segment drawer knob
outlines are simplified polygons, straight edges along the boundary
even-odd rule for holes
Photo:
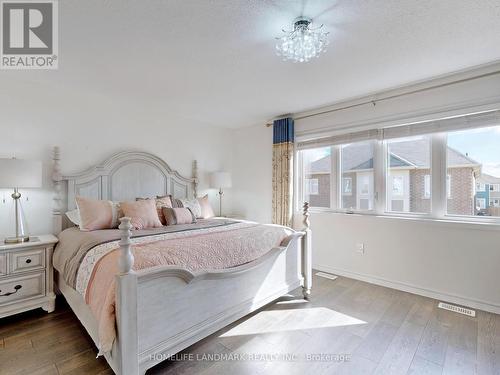
[[[0,297],[5,296],[9,296],[18,292],[22,287],[21,285],[17,285],[15,286],[14,287],[14,291],[12,292],[4,293],[6,294],[0,294]],[[0,292],[1,293],[1,289]]]
[[[30,258],[26,259],[25,263],[26,262],[28,264],[32,262],[32,261]]]

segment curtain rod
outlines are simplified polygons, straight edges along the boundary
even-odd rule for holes
[[[500,74],[500,70],[497,71],[486,73],[476,76],[432,86],[403,93],[389,96],[378,99],[374,99],[346,106],[323,111],[302,116],[294,117],[293,116],[294,120],[299,120],[307,118],[335,112],[353,108],[370,104],[374,106],[379,102],[393,99],[409,95],[423,92],[453,85],[491,76],[495,75]],[[266,127],[269,127],[273,125],[273,121],[266,123]]]

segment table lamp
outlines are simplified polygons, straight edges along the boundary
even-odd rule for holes
[[[232,185],[231,174],[227,172],[219,172],[213,172],[210,176],[210,187],[219,189],[219,216],[222,216],[222,197],[224,188],[230,188]]]
[[[29,234],[28,234],[25,220],[20,202],[21,195],[18,188],[40,188],[42,185],[42,163],[39,161],[23,160],[14,158],[12,159],[0,159],[0,188],[12,188],[14,191],[11,196],[14,200],[15,206],[15,236],[6,238],[4,243],[20,243],[29,241]]]

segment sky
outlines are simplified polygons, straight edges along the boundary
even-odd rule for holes
[[[448,138],[448,145],[451,147],[464,154],[468,154],[469,157],[483,165],[483,172],[496,177],[500,177],[500,127],[494,127],[492,128],[488,128],[478,129],[449,133]]]

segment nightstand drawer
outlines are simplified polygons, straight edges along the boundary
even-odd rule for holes
[[[40,272],[27,275],[7,278],[0,280],[0,306],[13,302],[30,298],[41,297],[45,295],[45,272]]]
[[[9,273],[11,274],[45,268],[45,252],[44,248],[40,248],[36,249],[25,250],[17,252],[13,252],[9,254],[10,262],[10,266]]]
[[[2,276],[6,275],[7,271],[7,254],[0,254],[0,276]]]

